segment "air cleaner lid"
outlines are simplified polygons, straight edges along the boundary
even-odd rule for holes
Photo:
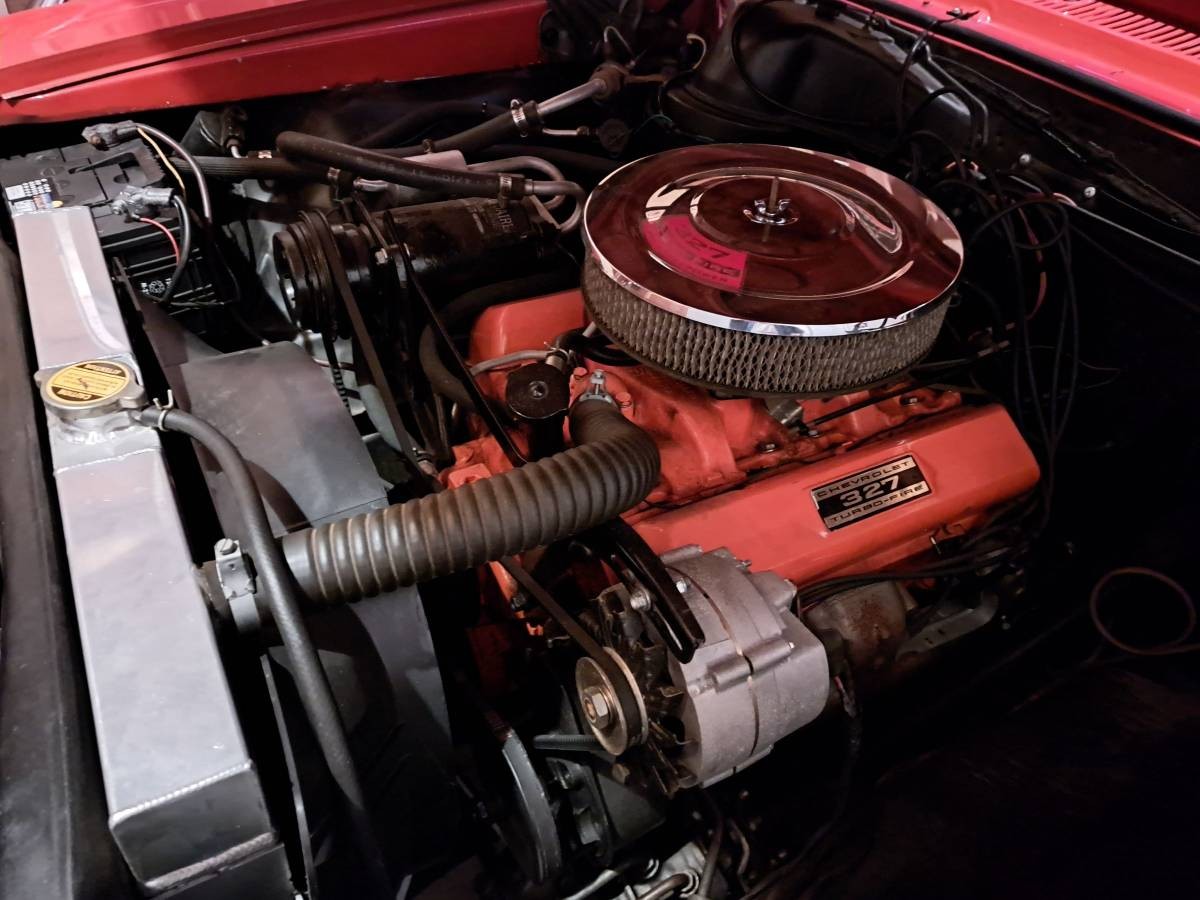
[[[593,259],[608,278],[640,298],[674,314],[725,329],[779,335],[818,336],[878,330],[904,322],[942,298],[952,286],[962,266],[962,242],[954,225],[938,207],[902,180],[860,163],[812,151],[767,145],[733,144],[700,146],[670,151],[629,163],[605,179],[589,197],[584,216],[584,236]]]

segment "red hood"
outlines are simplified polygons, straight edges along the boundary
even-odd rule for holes
[[[961,20],[940,27],[937,34],[948,42],[986,48],[1008,60],[1006,50],[1047,64],[1095,86],[1140,99],[1189,124],[1200,124],[1200,8],[1191,0],[1125,0],[1122,5],[1094,0],[978,0],[968,3],[933,0],[851,0],[864,6],[907,11],[927,19],[951,19],[951,11],[966,13]]]
[[[5,19],[0,34],[0,123],[103,117],[135,110],[222,102],[249,97],[317,90],[342,85],[498,70],[531,64],[538,59],[537,23],[545,8],[544,0],[77,0],[66,5],[16,14]],[[998,56],[1010,47],[1113,90],[1147,101],[1177,118],[1200,124],[1200,10],[1192,0],[1127,0],[1124,7],[1093,0],[979,0],[972,4],[942,0],[856,0],[861,5],[914,15],[922,20],[945,18],[956,7],[976,14],[938,30],[940,38],[972,45],[982,40]]]
[[[517,67],[534,63],[538,56],[537,23],[545,8],[544,0],[79,0],[59,6],[22,12],[0,20],[0,123],[93,118],[136,110],[210,103],[380,81],[398,81]]]

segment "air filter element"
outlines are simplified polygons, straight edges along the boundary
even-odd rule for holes
[[[962,242],[953,224],[934,204],[902,180],[860,163],[806,150],[764,145],[708,145],[675,150],[638,160],[609,175],[589,197],[583,221],[588,253],[584,274],[584,298],[594,320],[607,335],[634,357],[692,383],[733,393],[807,395],[839,393],[873,384],[900,373],[922,358],[935,341],[962,261]]]

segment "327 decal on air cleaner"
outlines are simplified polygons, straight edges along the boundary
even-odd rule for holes
[[[850,475],[812,490],[811,494],[826,527],[832,531],[914,500],[931,492],[930,485],[913,457],[906,456]]]

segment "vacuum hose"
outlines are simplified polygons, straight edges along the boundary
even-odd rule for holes
[[[302,592],[314,603],[350,602],[409,584],[428,581],[559,540],[609,520],[640,502],[659,481],[659,456],[656,444],[643,430],[627,420],[613,404],[587,394],[572,407],[569,419],[573,448],[513,470],[442,492],[284,536],[283,551]]]

